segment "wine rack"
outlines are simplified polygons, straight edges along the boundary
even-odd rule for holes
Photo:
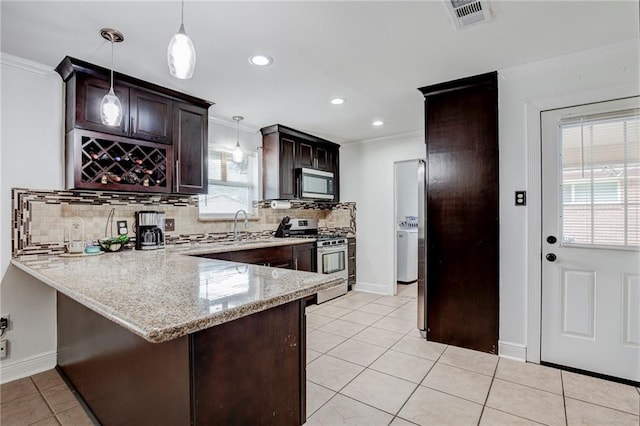
[[[80,188],[140,192],[171,192],[172,147],[165,144],[161,144],[108,135],[89,131],[75,130],[68,135],[67,144],[67,161],[71,161],[73,165],[73,184],[68,186]]]

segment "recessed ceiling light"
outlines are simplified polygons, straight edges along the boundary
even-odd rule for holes
[[[256,55],[249,58],[249,62],[253,65],[258,66],[267,66],[271,64],[272,64],[273,60],[274,59],[267,55]]]
[[[346,101],[346,99],[337,97],[339,98],[333,98],[331,101],[332,104],[335,105],[340,105],[345,103]]]
[[[381,126],[385,123],[384,122],[380,120],[375,120],[377,121],[373,121],[372,124],[374,126]]]

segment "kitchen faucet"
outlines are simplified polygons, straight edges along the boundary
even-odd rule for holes
[[[245,210],[241,209],[237,211],[236,210],[234,217],[233,235],[234,234],[233,240],[236,241],[237,239],[237,222],[239,213],[243,212],[244,216],[244,220],[245,230],[246,232],[248,228],[248,216]],[[248,232],[246,235],[246,239],[248,240]]]

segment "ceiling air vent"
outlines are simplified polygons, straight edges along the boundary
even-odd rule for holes
[[[487,1],[475,0],[445,0],[445,3],[454,23],[456,29],[461,29],[483,22],[489,21],[491,18]]]

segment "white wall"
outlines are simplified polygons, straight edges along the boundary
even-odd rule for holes
[[[639,94],[638,39],[499,71],[500,233],[500,354],[525,360],[528,344],[539,354],[539,343],[535,342],[535,325],[527,318],[532,314],[539,328],[539,306],[528,306],[540,291],[529,286],[530,276],[540,269],[539,250],[539,226],[540,192],[528,187],[539,178],[539,132],[539,114],[531,114],[531,109],[546,109]],[[424,142],[421,135],[407,139],[374,140],[345,145],[341,149],[341,198],[357,201],[358,214],[357,219],[357,288],[390,294],[393,287],[394,274],[393,249],[394,245],[393,222],[393,163],[400,160],[424,157]],[[515,207],[514,201],[515,190],[528,190],[528,207]],[[415,108],[424,108],[420,102]],[[534,355],[528,360],[537,361]]]
[[[405,216],[418,216],[418,162],[417,159],[414,161],[409,161],[397,162],[395,165],[395,176],[396,210],[395,214],[396,224],[405,220]]]
[[[12,213],[11,192],[12,187],[36,189],[62,189],[64,184],[63,155],[63,115],[64,107],[63,84],[59,75],[45,66],[6,54],[1,54],[1,97],[0,192],[0,314],[10,314],[12,326],[5,337],[9,340],[9,357],[0,362],[0,382],[5,382],[52,368],[56,365],[56,322],[55,293],[51,288],[10,265],[12,236],[10,218]],[[236,142],[236,131],[235,122],[217,118],[209,121],[209,138],[213,143],[232,149]],[[253,129],[241,125],[240,138],[242,147],[248,152],[256,152],[262,141],[260,133]]]
[[[62,115],[63,96],[61,79],[58,75],[38,65],[2,54],[1,73],[2,97],[1,134],[0,207],[4,219],[11,216],[11,187],[47,189],[61,189],[63,184],[62,160],[63,156],[62,141],[63,128]],[[11,256],[11,222],[3,219],[0,226],[0,313],[10,315],[12,326],[6,337],[9,341],[9,358],[2,360],[0,381],[4,382],[55,366],[56,327],[55,310],[55,291],[9,264]]]
[[[357,210],[357,278],[356,289],[386,294],[393,294],[395,290],[395,233],[396,229],[394,203],[394,162],[425,157],[424,137],[422,131],[413,134],[358,143],[343,144],[340,151],[340,171],[341,199],[356,202]],[[416,108],[421,108],[420,95],[416,95]]]
[[[540,186],[540,154],[539,110],[558,108],[640,94],[639,69],[639,41],[634,39],[506,70],[499,71],[500,180],[500,353],[519,358],[539,362],[540,290]],[[528,189],[528,207],[514,206],[514,190]]]

